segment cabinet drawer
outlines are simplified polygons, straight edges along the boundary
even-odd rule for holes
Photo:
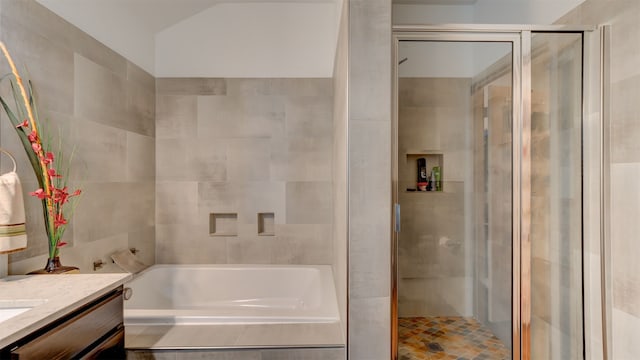
[[[42,334],[37,338],[14,349],[11,353],[13,360],[67,359],[77,357],[88,347],[100,339],[123,322],[123,301],[121,292],[117,292],[74,316],[52,329]]]
[[[124,351],[124,328],[122,327],[116,331],[116,332],[89,351],[88,353],[81,357],[81,360],[106,359],[123,359],[126,357]]]

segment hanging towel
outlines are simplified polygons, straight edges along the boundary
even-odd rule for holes
[[[25,213],[22,189],[20,181],[16,172],[13,171],[0,176],[0,254],[13,252],[25,249],[27,245],[27,238],[25,224]]]

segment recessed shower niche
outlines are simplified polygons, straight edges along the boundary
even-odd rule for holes
[[[211,236],[237,236],[238,232],[238,218],[237,213],[211,213],[210,218],[209,231]]]
[[[258,236],[275,236],[275,218],[274,213],[258,213]]]
[[[445,183],[444,178],[444,155],[435,151],[412,151],[405,154],[405,161],[399,164],[399,176],[402,180],[404,186],[400,188],[407,192],[417,192],[424,193],[443,192]],[[424,173],[420,176],[427,180],[426,190],[419,189],[419,180],[418,175],[420,166],[419,163],[420,159],[424,159]]]

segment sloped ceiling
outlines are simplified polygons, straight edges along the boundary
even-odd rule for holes
[[[334,4],[337,10],[342,0],[35,0],[50,10],[81,29],[96,39],[114,50],[152,74],[156,73],[156,35],[164,30],[189,19],[217,5],[247,5],[252,4],[261,5],[272,3],[280,5],[293,4]],[[338,23],[339,14],[336,10],[334,25]],[[335,31],[331,31],[327,36],[335,36]]]
[[[393,4],[407,4],[428,5],[471,5],[475,4],[478,0],[393,0]]]
[[[331,76],[342,0],[35,0],[152,74],[158,75],[184,76],[239,75],[268,77]],[[394,23],[551,23],[584,0],[394,0]],[[172,44],[192,47],[184,50],[197,60],[201,49],[207,53],[208,59],[200,59],[200,64],[189,64],[189,58],[171,58],[171,51],[166,49],[169,38]],[[197,29],[200,33],[196,44],[188,29]],[[220,70],[205,72],[200,70],[207,66]],[[254,53],[248,50],[256,47]]]

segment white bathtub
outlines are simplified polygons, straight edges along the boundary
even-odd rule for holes
[[[167,325],[171,324],[198,325],[233,324],[312,323],[331,323],[340,321],[331,266],[279,265],[156,265],[146,270],[125,286],[132,289],[131,297],[124,302],[124,325]]]

